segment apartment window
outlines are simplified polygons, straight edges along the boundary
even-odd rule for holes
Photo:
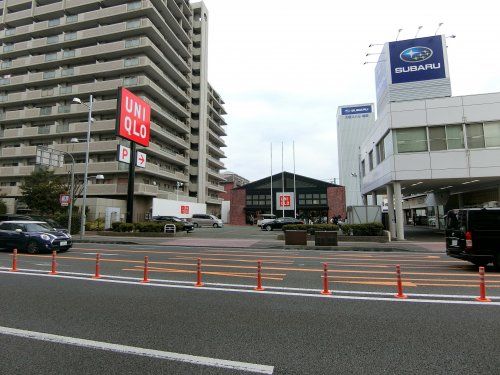
[[[77,38],[77,32],[69,32],[64,35],[64,40],[67,41],[76,40]]]
[[[137,57],[133,57],[131,58],[126,58],[124,62],[124,65],[125,67],[137,65],[139,64],[139,58]]]
[[[138,46],[140,45],[140,38],[136,38],[132,39],[127,39],[125,42],[125,47],[128,48]]]
[[[69,105],[60,105],[58,108],[58,113],[68,113],[70,112],[71,106]]]
[[[131,85],[137,85],[138,81],[137,77],[125,77],[123,81],[124,85],[130,86]]]
[[[49,134],[50,132],[50,125],[41,125],[43,126],[38,126],[38,134]]]
[[[53,53],[46,54],[45,57],[45,61],[47,62],[57,60],[57,52],[53,52]]]
[[[48,26],[51,27],[58,26],[60,23],[60,19],[58,18],[56,19],[52,19],[48,21]]]
[[[50,115],[52,112],[52,107],[46,106],[48,107],[41,107],[40,110],[40,115]]]
[[[2,93],[0,95],[0,102],[4,102],[8,101],[8,94]]]
[[[481,124],[469,124],[466,126],[467,140],[467,144],[469,149],[482,148],[486,147],[485,146],[483,127],[483,125]]]
[[[6,68],[10,68],[12,65],[12,60],[8,59],[4,59],[6,60],[3,60],[1,65],[2,69]]]
[[[140,1],[135,1],[127,4],[127,11],[134,10],[142,8],[142,2]]]
[[[483,130],[484,128],[484,132],[485,146],[488,147],[499,147],[500,145],[500,122],[493,122],[489,123],[484,123]]]
[[[131,20],[127,21],[126,25],[126,29],[130,29],[137,28],[141,26],[141,19],[137,19],[135,20]]]
[[[69,124],[67,123],[63,124],[58,124],[56,127],[56,133],[60,133],[69,132]]]
[[[72,86],[68,85],[70,86],[61,86],[59,90],[60,92],[60,94],[68,94],[72,93]]]
[[[16,29],[14,28],[7,28],[5,31],[5,35],[8,36],[15,35],[16,31]]]
[[[364,177],[366,173],[366,169],[364,168],[366,168],[365,164],[365,160],[362,160],[361,163],[361,176]]]
[[[53,71],[47,71],[43,72],[43,79],[48,79],[55,78],[56,74],[55,70],[51,70]]]
[[[63,53],[63,58],[66,58],[75,57],[75,50],[64,50]]]
[[[66,69],[62,69],[61,74],[63,76],[70,76],[74,75],[74,68],[64,68]]]
[[[66,23],[73,23],[78,21],[78,15],[70,15],[66,17]]]
[[[14,50],[14,44],[12,43],[5,43],[3,47],[3,52],[9,52]]]
[[[54,93],[54,92],[53,88],[44,88],[46,89],[42,89],[41,94],[42,97],[52,96]]]
[[[0,80],[0,85],[5,85],[10,83],[10,77],[1,77]]]
[[[59,35],[55,35],[47,37],[47,44],[54,44],[59,42]]]
[[[426,151],[428,150],[427,143],[427,136],[425,126],[420,128],[416,128],[400,129],[395,130],[396,144],[398,153],[417,152]]]

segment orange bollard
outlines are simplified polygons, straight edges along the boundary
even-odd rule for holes
[[[95,274],[92,278],[94,279],[98,279],[101,278],[100,271],[100,255],[98,252],[96,255],[96,259]]]
[[[326,295],[330,295],[333,293],[329,290],[328,283],[328,263],[323,263],[323,290],[321,293],[321,294]]]
[[[398,293],[394,297],[404,299],[408,297],[404,294],[403,293],[403,289],[401,275],[400,265],[396,265],[397,283],[397,289]]]
[[[484,302],[491,302],[491,299],[487,298],[486,296],[485,277],[485,270],[483,266],[479,267],[480,289],[480,296],[476,298],[477,301]]]
[[[257,270],[257,287],[253,289],[257,291],[261,291],[265,290],[262,286],[262,261],[260,260],[258,261]]]
[[[9,270],[12,272],[18,272],[17,265],[17,249],[13,249],[12,264],[12,268]]]
[[[144,272],[143,281],[142,279],[141,283],[147,283],[151,280],[148,279],[148,256],[145,256],[144,261]]]
[[[197,260],[197,281],[195,285],[197,287],[201,287],[205,284],[202,283],[201,264],[201,260],[199,257]]]
[[[56,253],[55,249],[52,253],[52,257],[51,272],[50,270],[49,274],[54,275],[58,274],[57,273]]]

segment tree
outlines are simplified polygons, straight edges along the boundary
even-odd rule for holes
[[[36,213],[51,216],[64,210],[59,201],[60,194],[67,193],[67,186],[62,182],[60,178],[54,175],[54,172],[44,168],[36,168],[31,175],[25,178],[20,188],[22,193],[22,197],[20,200],[26,203],[30,209]]]

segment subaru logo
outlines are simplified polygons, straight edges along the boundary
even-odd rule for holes
[[[415,46],[417,47],[413,47],[405,49],[400,55],[400,59],[405,62],[413,63],[414,62],[421,62],[426,60],[430,58],[433,54],[433,53],[432,49],[425,47],[419,46]]]

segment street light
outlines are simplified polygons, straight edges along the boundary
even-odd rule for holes
[[[73,103],[74,103],[86,106],[88,109],[88,125],[86,142],[87,142],[85,162],[84,182],[83,201],[82,205],[81,218],[80,239],[82,240],[85,233],[86,212],[86,202],[88,179],[88,167],[89,159],[90,137],[90,131],[92,120],[93,94],[89,95],[89,103],[87,104],[79,98],[73,98]]]
[[[179,198],[179,188],[183,186],[183,183],[178,181],[176,183],[177,187],[176,194],[176,199],[178,202]]]

